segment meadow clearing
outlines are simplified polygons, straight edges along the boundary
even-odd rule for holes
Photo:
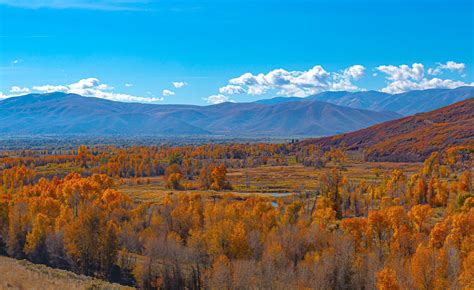
[[[160,201],[162,197],[170,193],[181,194],[199,193],[204,195],[221,194],[247,195],[264,196],[274,199],[292,194],[299,194],[307,192],[314,192],[319,186],[320,179],[321,175],[330,171],[332,167],[320,168],[309,167],[296,164],[285,166],[263,166],[251,168],[244,168],[228,169],[227,178],[232,186],[232,190],[221,191],[212,193],[208,190],[175,190],[167,188],[164,176],[145,178],[136,178],[122,179],[119,187],[120,191],[127,194],[138,202],[155,202]],[[421,167],[422,163],[373,162],[349,162],[341,165],[342,171],[344,175],[349,176],[351,181],[356,182],[364,181],[367,183],[379,183],[385,175],[389,175],[393,170],[398,169],[409,175],[416,173]]]

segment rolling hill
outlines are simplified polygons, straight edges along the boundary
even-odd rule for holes
[[[337,147],[352,150],[361,150],[365,152],[366,159],[372,161],[420,161],[425,159],[431,152],[441,150],[454,145],[474,146],[474,97],[437,110],[426,113],[422,113],[400,119],[378,124],[355,132],[329,137],[305,140],[299,144],[303,145],[314,144],[324,148]]]
[[[257,101],[257,103],[264,104],[275,104],[299,101],[312,101],[316,100],[353,108],[364,109],[375,111],[391,111],[406,116],[422,112],[431,111],[464,100],[474,97],[474,87],[460,87],[453,89],[433,89],[412,91],[400,94],[391,94],[375,91],[352,92],[340,91],[331,91],[325,92],[304,98],[290,97],[287,98],[281,97]]]
[[[165,135],[169,136],[186,135],[270,136],[316,136],[336,134],[360,129],[381,122],[401,117],[399,114],[391,112],[377,112],[340,106],[315,100],[311,101],[273,104],[243,103],[225,103],[208,106],[178,105],[160,105],[116,102],[71,94],[51,93],[49,94],[32,94],[0,101],[0,133],[14,135],[43,134],[84,134],[107,135],[119,134],[132,135]]]

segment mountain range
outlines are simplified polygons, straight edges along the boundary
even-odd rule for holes
[[[276,98],[249,103],[225,103],[206,106],[184,105],[165,105],[117,102],[65,93],[33,94],[0,100],[0,134],[19,135],[49,134],[134,135],[160,135],[167,136],[190,135],[210,135],[252,137],[291,137],[295,136],[308,137],[333,135],[358,130],[379,123],[400,118],[404,115],[440,107],[474,96],[474,87],[462,87],[458,89],[414,91],[404,94],[392,95],[371,91],[354,93],[346,92],[327,92],[305,98]]]
[[[102,99],[80,96],[75,94],[51,93],[49,94],[33,94],[6,99],[0,102],[0,133],[9,134],[116,134],[171,135],[221,135],[244,136],[294,136],[298,135],[315,136],[335,134],[360,129],[377,123],[401,117],[395,112],[378,112],[351,108],[318,101],[287,103],[269,105],[254,103],[225,103],[207,106],[181,105],[162,105],[114,102]]]
[[[453,89],[438,89],[416,90],[398,94],[390,94],[377,91],[348,92],[344,91],[329,91],[303,98],[291,97],[277,97],[272,99],[260,100],[256,103],[265,104],[275,104],[287,102],[304,101],[312,101],[316,100],[349,107],[377,111],[391,111],[406,116],[422,112],[427,112],[464,100],[474,97],[474,87],[460,87]]]
[[[342,148],[355,151],[359,150],[365,152],[365,158],[370,161],[422,161],[434,151],[439,151],[456,145],[474,146],[474,97],[436,110],[378,124],[355,132],[328,137],[304,140],[299,145],[313,144],[326,149],[333,148]]]

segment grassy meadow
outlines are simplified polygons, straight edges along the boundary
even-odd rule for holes
[[[123,179],[119,188],[121,192],[126,193],[137,202],[157,202],[168,193],[179,194],[199,193],[203,195],[224,194],[265,196],[274,199],[281,195],[310,192],[316,190],[319,185],[321,175],[331,170],[331,167],[320,168],[308,167],[300,165],[290,165],[286,166],[264,166],[249,168],[228,169],[227,178],[232,186],[232,190],[217,192],[212,192],[198,189],[190,190],[174,190],[166,188],[164,176],[144,178]],[[364,181],[367,183],[375,183],[380,182],[384,175],[389,174],[395,169],[400,169],[408,175],[416,173],[421,167],[422,163],[371,162],[370,162],[351,162],[340,165],[344,175],[349,177],[351,181],[356,182]]]

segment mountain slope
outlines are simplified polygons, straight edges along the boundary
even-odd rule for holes
[[[268,99],[263,99],[255,101],[255,103],[268,105],[272,105],[290,102],[295,102],[304,100],[304,98],[296,97],[276,97]]]
[[[304,135],[308,136],[337,134],[366,127],[378,123],[400,117],[400,115],[390,112],[376,112],[345,107],[318,101],[298,102],[269,105],[253,103],[226,103],[209,106],[175,105],[160,105],[114,102],[101,99],[84,97],[74,94],[52,93],[50,94],[33,94],[0,101],[0,133],[9,134],[100,134],[171,135],[210,135],[214,134],[238,136],[279,136]]]
[[[411,115],[417,113],[431,111],[464,100],[474,97],[474,87],[461,87],[454,89],[433,89],[414,91],[393,95],[375,91],[357,92],[326,92],[304,98],[308,100],[317,100],[350,107],[378,111],[392,111],[404,115]]]
[[[474,97],[474,87],[460,87],[453,89],[432,89],[406,92],[401,94],[391,94],[375,91],[352,92],[340,91],[330,91],[321,93],[304,98],[292,97],[277,97],[269,99],[258,100],[256,103],[263,104],[278,104],[290,102],[309,101],[317,100],[342,106],[375,111],[389,111],[398,113],[406,116],[421,112],[431,111],[464,100]]]
[[[275,135],[284,136],[289,134],[294,135],[327,135],[331,132],[346,132],[352,128],[356,127],[361,128],[370,123],[379,123],[381,119],[392,119],[400,116],[390,112],[375,112],[338,106],[318,101],[304,103],[288,103],[272,105],[260,105],[248,103],[241,104],[225,103],[213,106],[204,107],[204,111],[211,111],[212,119],[206,124],[200,124],[204,129],[221,134],[231,134],[236,131],[240,135],[264,135],[268,136]]]
[[[140,131],[146,134],[166,134],[171,127],[174,134],[208,134],[208,132],[171,116],[154,114],[150,113],[149,105],[139,104],[129,104],[94,98],[87,98],[72,94],[53,93],[40,95],[30,95],[7,99],[0,102],[0,132],[12,134],[79,134],[83,133],[96,134],[135,134]],[[164,112],[168,108],[164,107]]]
[[[441,150],[453,145],[461,145],[474,146],[474,98],[466,100],[428,113],[422,113],[412,116],[379,124],[355,132],[329,137],[301,141],[301,145],[315,144],[324,148],[337,147],[352,150],[364,150],[368,160],[402,161],[420,161],[426,158],[431,152]]]

